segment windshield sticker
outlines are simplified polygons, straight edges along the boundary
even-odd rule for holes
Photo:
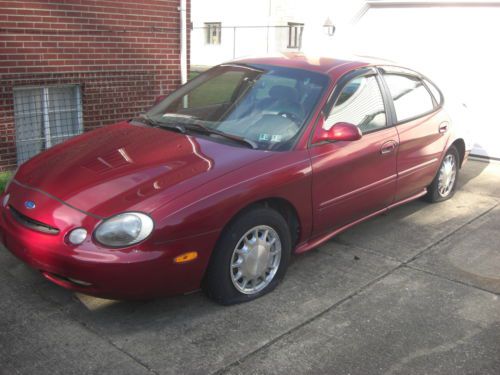
[[[281,142],[282,138],[282,135],[276,134],[273,135],[271,134],[260,133],[259,136],[258,140],[260,141],[277,142]]]
[[[281,142],[282,138],[282,136],[278,134],[279,135],[272,135],[271,138],[271,142]]]
[[[264,134],[262,133],[260,134],[259,135],[259,141],[269,141],[270,136],[268,134]]]

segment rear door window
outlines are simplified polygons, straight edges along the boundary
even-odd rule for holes
[[[393,74],[383,74],[390,92],[394,105],[398,124],[399,123],[404,122],[422,116],[431,112],[435,109],[431,95],[421,80],[417,77],[405,75]]]

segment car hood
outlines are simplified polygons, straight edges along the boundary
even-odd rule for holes
[[[71,206],[95,215],[106,217],[128,210],[151,212],[157,207],[168,202],[185,193],[227,173],[263,158],[270,156],[270,152],[249,149],[236,145],[221,143],[201,137],[186,135],[167,130],[122,122],[86,133],[62,144],[56,146],[40,154],[23,165],[15,176],[15,180],[20,183],[47,193]]]

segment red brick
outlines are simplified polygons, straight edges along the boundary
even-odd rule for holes
[[[18,86],[37,86],[59,84],[79,84],[81,88],[84,124],[86,130],[93,129],[134,115],[150,106],[157,94],[174,90],[180,82],[179,53],[179,26],[178,0],[148,0],[123,3],[117,0],[74,2],[2,1],[0,5],[0,17],[1,29],[9,31],[2,33],[0,44],[0,55],[5,57],[0,63],[2,82],[0,86],[0,171],[14,168],[16,163],[15,136],[12,88]]]

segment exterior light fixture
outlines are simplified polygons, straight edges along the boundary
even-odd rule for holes
[[[328,16],[323,25],[323,27],[325,31],[328,36],[333,36],[335,32],[336,29],[333,23],[329,17]]]

